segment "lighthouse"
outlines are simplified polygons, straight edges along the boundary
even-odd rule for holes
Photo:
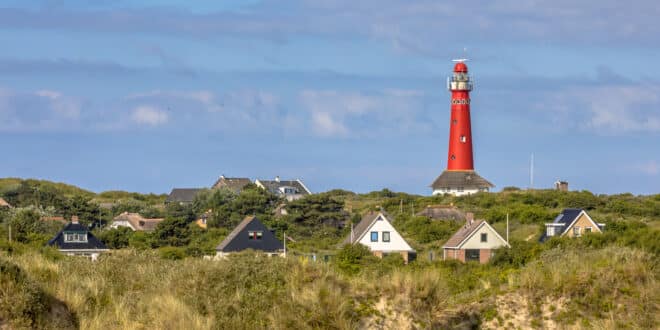
[[[457,196],[466,195],[488,190],[495,186],[477,174],[474,168],[470,110],[470,93],[473,88],[473,82],[468,73],[468,69],[464,59],[458,59],[455,64],[452,76],[447,79],[447,87],[451,94],[451,106],[448,155],[447,166],[446,170],[441,173],[432,184],[433,195],[442,194],[451,194]]]

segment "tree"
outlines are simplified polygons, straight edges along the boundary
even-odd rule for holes
[[[108,247],[112,249],[120,249],[129,246],[130,239],[134,233],[132,229],[127,227],[119,227],[115,229],[105,230],[99,231],[95,236],[104,243]]]
[[[17,241],[27,243],[35,239],[42,239],[48,235],[53,234],[56,230],[53,226],[48,224],[41,220],[42,215],[37,210],[30,208],[26,208],[22,209],[18,209],[11,217],[8,222],[8,225],[11,226],[12,238]]]
[[[169,217],[158,224],[152,235],[152,240],[151,242],[153,247],[170,246],[182,246],[187,245],[190,241],[191,231],[189,226],[190,222],[184,217]]]

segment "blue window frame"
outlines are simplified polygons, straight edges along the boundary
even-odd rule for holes
[[[378,240],[378,232],[374,232],[376,231],[370,233],[371,237],[371,242],[377,242]]]

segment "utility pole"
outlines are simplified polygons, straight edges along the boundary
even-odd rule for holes
[[[286,237],[286,232],[284,232],[283,237],[284,247],[283,245],[284,249],[284,256],[286,259],[287,254],[286,243],[287,238]]]
[[[508,245],[509,243],[509,213],[507,213],[506,218],[506,241]]]
[[[9,243],[13,242],[12,241],[12,231],[11,224],[9,224],[8,227],[9,233],[8,231],[9,239]]]

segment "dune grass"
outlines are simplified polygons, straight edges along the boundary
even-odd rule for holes
[[[18,328],[42,327],[57,314],[58,328],[113,329],[222,329],[245,328],[295,329],[303,328],[348,329],[371,327],[398,328],[462,328],[516,325],[514,316],[497,304],[499,297],[514,296],[530,302],[523,307],[531,320],[545,318],[559,325],[583,328],[657,328],[660,291],[657,264],[652,255],[637,249],[612,247],[600,249],[578,249],[571,247],[557,247],[543,253],[535,260],[521,267],[468,264],[453,262],[419,262],[406,266],[388,267],[378,264],[366,267],[354,276],[341,272],[332,264],[316,263],[294,258],[272,258],[243,252],[220,262],[188,257],[182,260],[166,260],[153,251],[118,250],[94,263],[82,258],[70,258],[30,249],[17,253],[0,252],[0,261],[4,268],[0,281],[0,321]],[[10,267],[21,273],[7,281]],[[16,291],[17,283],[22,283],[24,289]],[[526,323],[533,327],[543,323]]]

